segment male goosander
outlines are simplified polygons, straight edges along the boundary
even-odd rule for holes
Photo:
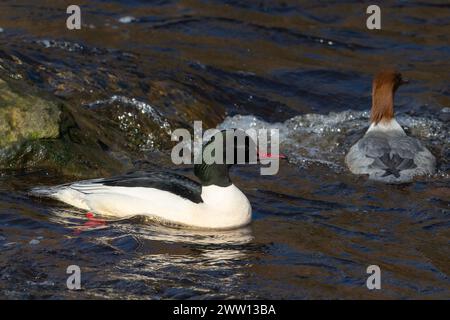
[[[400,73],[393,71],[382,71],[375,76],[372,88],[372,105],[370,121],[370,126],[363,138],[353,145],[344,160],[353,174],[368,174],[370,179],[388,183],[403,183],[410,182],[416,176],[435,173],[436,159],[430,152],[419,140],[407,136],[403,129],[394,118],[394,95],[399,86],[408,82],[403,80]]]
[[[194,165],[194,172],[201,184],[181,175],[167,172],[140,171],[110,178],[88,180],[47,188],[33,188],[32,194],[40,196],[50,197],[82,209],[102,215],[114,217],[128,217],[138,215],[150,216],[158,220],[184,226],[198,228],[229,229],[241,227],[250,223],[252,210],[249,200],[231,181],[229,175],[230,164],[207,164],[203,156],[203,163]],[[236,159],[238,148],[245,149],[245,163],[249,163],[250,148],[257,146],[248,142],[251,138],[247,136],[245,147],[234,144],[234,154]],[[221,134],[225,143],[225,130],[215,135]],[[204,146],[214,141],[216,135]],[[226,159],[225,148],[224,149],[224,159]]]

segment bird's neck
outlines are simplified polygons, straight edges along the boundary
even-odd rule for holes
[[[200,181],[203,186],[209,186],[213,185],[221,187],[226,187],[232,184],[229,175],[229,166],[226,164],[218,164],[214,163],[210,164],[203,163],[202,164],[194,165],[194,172],[197,177]]]
[[[376,124],[381,123],[387,123],[394,119],[394,90],[391,86],[387,85],[381,85],[379,86],[374,86],[372,90],[372,104],[370,120],[371,122]]]

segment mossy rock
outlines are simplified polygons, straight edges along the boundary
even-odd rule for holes
[[[130,160],[117,150],[107,148],[98,137],[105,139],[108,135],[87,117],[83,111],[73,106],[65,104],[56,99],[30,87],[25,83],[13,82],[7,83],[0,78],[0,170],[45,169],[58,172],[65,175],[80,177],[97,177],[120,172],[129,167]]]
[[[0,148],[8,146],[19,142],[47,138],[57,138],[59,134],[59,127],[61,111],[57,103],[42,98],[31,93],[27,93],[11,86],[0,78]]]
[[[106,153],[100,151],[96,148],[91,146],[82,145],[58,139],[41,139],[27,141],[0,150],[0,167],[13,170],[22,169],[43,168],[58,172],[66,176],[83,177],[92,177],[103,176],[123,170],[123,165]]]

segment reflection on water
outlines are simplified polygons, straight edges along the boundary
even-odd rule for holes
[[[0,297],[5,298],[120,298],[151,299],[174,298],[264,298],[297,299],[450,298],[449,228],[450,224],[449,149],[450,93],[447,80],[450,61],[448,4],[422,2],[394,2],[382,5],[383,31],[369,33],[364,23],[366,4],[356,1],[325,3],[317,1],[215,1],[191,0],[169,1],[81,1],[83,27],[74,33],[65,29],[66,1],[5,1],[0,6],[0,75],[23,81],[64,100],[80,112],[91,111],[94,118],[116,133],[107,138],[117,144],[133,143],[130,153],[139,153],[144,160],[135,166],[172,167],[166,141],[171,129],[189,126],[195,120],[202,120],[205,127],[279,127],[282,140],[280,151],[288,155],[288,162],[282,162],[277,176],[260,176],[258,167],[235,167],[231,179],[248,195],[253,207],[253,223],[247,228],[228,231],[199,231],[171,228],[138,217],[124,220],[105,220],[105,224],[87,226],[86,213],[56,202],[31,199],[26,191],[37,185],[55,185],[72,179],[47,170],[0,172]],[[397,91],[396,99],[397,118],[409,133],[420,138],[438,158],[439,173],[402,186],[381,185],[349,174],[342,163],[346,149],[363,134],[367,126],[372,73],[385,66],[396,66],[411,82]],[[82,268],[82,291],[73,292],[66,289],[66,267],[74,263]],[[382,291],[368,291],[365,285],[367,265],[378,264],[382,271]],[[175,168],[179,173],[193,176],[189,168]]]

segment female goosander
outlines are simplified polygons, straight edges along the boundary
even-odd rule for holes
[[[377,74],[373,82],[372,95],[371,123],[369,128],[362,139],[352,146],[345,158],[346,163],[352,173],[357,174],[368,174],[370,179],[388,183],[403,183],[410,182],[416,176],[435,173],[436,159],[430,152],[419,140],[407,136],[403,129],[394,118],[394,94],[399,86],[408,82],[403,80],[400,73],[393,71],[383,71]]]
[[[201,184],[183,176],[168,172],[140,171],[110,178],[87,180],[74,183],[47,188],[34,188],[31,193],[38,196],[50,197],[82,209],[102,215],[116,217],[128,217],[138,215],[150,216],[158,220],[178,225],[199,228],[228,229],[240,227],[250,223],[252,210],[249,200],[231,181],[229,177],[230,164],[206,164],[203,156],[203,163],[194,166],[194,172]],[[251,147],[257,147],[246,140],[245,148],[234,143],[234,154],[236,159],[238,148],[245,149],[245,163],[249,163],[249,152]],[[226,135],[223,131],[217,134],[221,134],[225,144]],[[205,147],[215,139],[215,135],[205,146]],[[224,149],[224,159],[226,159],[225,148]]]

